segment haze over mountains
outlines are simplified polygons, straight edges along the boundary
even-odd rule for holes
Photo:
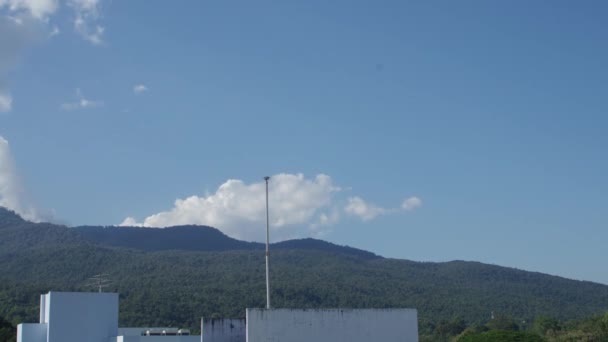
[[[121,325],[143,325],[166,324],[195,328],[200,316],[243,316],[245,307],[262,307],[265,301],[263,244],[235,240],[210,227],[185,226],[162,229],[111,227],[81,227],[73,228],[45,223],[30,223],[10,211],[0,208],[0,315],[15,321],[35,321],[39,294],[48,290],[63,291],[93,290],[87,286],[87,278],[99,273],[108,273],[112,283],[107,290],[121,292]],[[608,286],[474,262],[457,261],[442,263],[429,263],[384,258],[369,252],[313,239],[283,241],[272,246],[271,269],[273,304],[278,307],[411,307],[418,308],[422,326],[459,316],[470,322],[486,322],[492,313],[511,316],[520,321],[543,315],[564,319],[575,319],[606,311],[608,307]]]

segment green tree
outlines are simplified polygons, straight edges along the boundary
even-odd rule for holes
[[[463,319],[458,317],[456,317],[449,321],[442,321],[436,326],[435,331],[439,335],[448,337],[451,336],[456,336],[462,332],[467,328],[467,325]]]
[[[487,326],[490,330],[507,331],[516,331],[520,328],[510,316],[500,315],[487,322]]]
[[[554,332],[561,330],[561,327],[559,323],[556,319],[544,316],[541,316],[534,320],[534,321],[532,330],[538,334],[545,336],[549,331]]]
[[[489,332],[464,334],[455,341],[460,342],[544,342],[545,340],[538,335],[530,333],[523,332],[507,331],[487,331]]]
[[[9,342],[15,342],[16,340],[16,328],[9,322],[4,319],[5,318],[0,317],[0,341]]]

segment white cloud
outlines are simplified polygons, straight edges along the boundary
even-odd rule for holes
[[[59,27],[52,20],[60,16],[56,15],[62,3],[66,3],[74,10],[74,30],[86,40],[96,45],[102,44],[105,28],[99,24],[101,0],[0,0],[0,94],[2,94],[2,110],[10,111],[12,102],[7,94],[8,90],[7,74],[16,67],[21,60],[24,51],[40,42],[55,36],[60,33]]]
[[[129,216],[121,225],[136,225],[148,227],[163,227],[188,224],[197,224],[213,226],[233,237],[251,240],[262,240],[264,236],[265,210],[265,185],[264,181],[247,184],[241,180],[231,179],[220,186],[215,193],[204,196],[194,196],[176,200],[172,209],[149,216],[139,223]],[[277,174],[270,179],[269,186],[270,223],[274,240],[297,236],[303,232],[310,233],[311,229],[318,231],[320,226],[313,223],[330,224],[332,217],[324,212],[332,209],[333,195],[341,190],[333,184],[329,176],[321,174],[312,179],[307,179],[301,174]]]
[[[422,200],[417,197],[411,197],[404,200],[400,208],[384,208],[368,203],[359,197],[350,197],[347,204],[344,209],[347,214],[358,217],[364,221],[369,221],[381,215],[394,214],[403,211],[412,211],[422,206]]]
[[[70,111],[74,110],[91,108],[98,107],[103,105],[103,101],[94,101],[86,99],[79,88],[76,91],[76,96],[78,97],[78,101],[74,102],[64,103],[60,106],[64,110]]]
[[[133,92],[136,94],[140,94],[148,91],[148,88],[143,84],[138,84],[133,87]]]
[[[23,189],[21,188],[20,181],[17,175],[9,144],[7,140],[0,136],[0,206],[7,208],[16,212],[26,219],[33,221],[39,221],[39,217],[36,210],[25,202]]]
[[[17,183],[13,160],[7,140],[0,136],[0,205],[14,210],[18,205],[19,202],[18,197]]]
[[[344,209],[346,213],[352,215],[357,216],[363,220],[368,221],[373,219],[380,215],[387,213],[389,210],[370,204],[366,203],[362,198],[358,197],[350,197],[347,204]]]
[[[90,25],[85,19],[81,17],[77,17],[74,22],[74,27],[76,32],[80,34],[83,38],[88,41],[94,45],[101,45],[103,42],[103,34],[106,29],[102,26],[96,25],[92,27]]]
[[[132,227],[143,226],[143,224],[137,222],[135,218],[131,217],[126,217],[128,218],[124,219],[120,226],[128,226]]]
[[[74,30],[86,40],[95,45],[102,44],[105,28],[99,24],[101,15],[100,14],[101,0],[65,0],[65,2],[74,12]],[[60,0],[0,0],[0,10],[5,10],[6,14],[2,17],[7,18],[18,24],[24,24],[25,19],[34,19],[48,26],[49,26],[50,18],[56,14],[60,6]],[[55,25],[50,30],[49,36],[53,36],[59,33],[59,28]]]
[[[340,216],[339,211],[333,209],[331,213],[322,213],[319,215],[318,222],[311,225],[311,227],[325,226],[329,226],[334,224],[338,222],[340,218]]]
[[[7,112],[11,111],[12,107],[12,98],[9,93],[4,93],[0,92],[0,112]]]
[[[75,31],[79,34],[86,40],[95,45],[99,45],[103,43],[103,35],[105,31],[104,27],[98,24],[100,16],[100,0],[68,0],[68,4],[73,8],[75,13],[74,26]]]
[[[49,16],[55,13],[57,9],[59,4],[57,0],[0,0],[0,10],[4,7],[8,8],[9,12],[20,14],[26,13],[37,19],[45,19]]]
[[[34,45],[45,36],[43,27],[36,23],[40,20],[35,20],[30,17],[16,17],[5,15],[0,12],[0,112],[7,112],[11,110],[13,101],[9,89],[8,74],[18,65],[25,50]],[[0,1],[0,9],[2,9],[1,0]]]
[[[369,203],[357,196],[348,198],[344,207],[344,199],[339,198],[343,189],[333,184],[330,176],[322,174],[310,179],[305,178],[303,174],[287,174],[283,173],[271,177],[269,184],[270,225],[273,241],[302,236],[322,236],[331,231],[331,227],[338,223],[342,218],[341,213],[357,217],[364,221],[369,221],[379,216],[411,210],[421,206],[422,202],[418,197],[411,197],[404,201],[401,208],[386,209]],[[178,225],[207,225],[217,228],[232,237],[248,240],[262,240],[266,237],[264,233],[265,219],[265,184],[263,180],[248,184],[238,179],[230,179],[221,185],[214,193],[201,196],[195,195],[175,201],[171,209],[147,216],[141,222],[132,217],[126,217],[119,226],[132,226],[160,228]]]
[[[402,204],[402,208],[406,210],[411,211],[416,209],[422,206],[422,200],[419,198],[414,196],[414,197],[407,198]]]
[[[337,207],[333,207],[329,212],[321,212],[318,217],[314,222],[309,225],[309,232],[313,237],[320,238],[326,235],[331,231],[331,227],[340,221],[341,217],[340,212]]]
[[[77,9],[77,10],[87,14],[98,15],[98,9],[100,1],[98,0],[69,0],[70,5]]]

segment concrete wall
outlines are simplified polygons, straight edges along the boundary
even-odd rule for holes
[[[201,336],[191,335],[193,336],[122,336],[114,337],[113,339],[107,341],[116,342],[201,342]]]
[[[150,328],[141,327],[143,328],[123,327],[125,328],[118,328],[118,336],[141,336],[143,332]]]
[[[109,342],[140,342],[140,336],[118,336],[113,339]]]
[[[41,312],[41,316],[43,315],[44,320],[42,321],[41,319],[40,323],[44,323],[47,324],[49,323],[48,318],[49,320],[50,311],[50,307],[48,303],[50,296],[50,292],[46,294],[41,296],[41,309],[42,311],[42,306],[44,303],[44,312]],[[48,332],[47,335],[48,337]]]
[[[24,323],[17,326],[17,342],[47,342],[47,324],[32,324]]]
[[[48,323],[46,319],[46,303],[47,295],[41,295],[40,306],[40,317],[39,322],[42,323]]]
[[[45,303],[47,313],[46,318],[48,322],[48,342],[81,342],[85,340],[89,342],[108,342],[111,337],[117,336],[118,328],[118,293],[92,293],[76,292],[72,293],[60,292],[50,292],[47,296]]]
[[[150,330],[176,330],[179,328],[171,327],[120,327],[122,328],[118,328],[118,336],[141,336],[145,331]]]
[[[307,310],[295,309],[246,309],[247,325],[246,342],[253,342],[348,342],[371,341],[394,342],[418,342],[417,311],[413,309],[311,309]]]
[[[245,319],[207,319],[203,318],[201,330],[202,332],[202,342],[246,342],[246,323]]]

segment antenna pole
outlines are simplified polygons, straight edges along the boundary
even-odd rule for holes
[[[265,254],[266,270],[266,290],[267,300],[266,309],[270,309],[271,305],[270,298],[270,289],[269,266],[269,221],[268,188],[268,182],[270,177],[266,176],[264,178],[266,185],[266,250]]]
[[[97,274],[88,279],[91,282],[85,285],[85,286],[89,287],[93,287],[97,289],[99,293],[103,293],[103,288],[108,287],[111,283],[112,282],[108,279],[109,275],[107,274]]]

